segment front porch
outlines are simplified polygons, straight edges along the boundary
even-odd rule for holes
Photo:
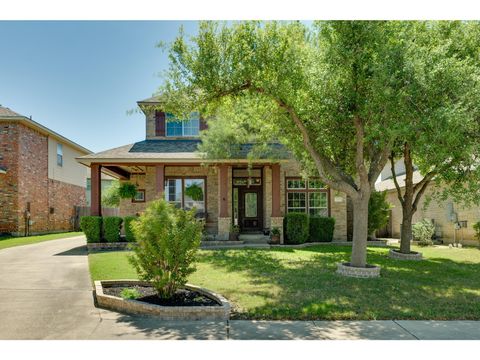
[[[196,207],[199,217],[205,218],[207,231],[215,240],[228,241],[232,225],[238,225],[242,233],[267,234],[272,227],[277,227],[283,230],[282,191],[281,163],[258,163],[248,169],[247,164],[237,163],[205,164],[197,163],[141,163],[109,162],[109,163],[91,163],[91,214],[101,216],[101,190],[100,173],[105,172],[118,178],[122,181],[129,181],[137,186],[138,192],[134,199],[122,199],[120,206],[120,216],[137,215],[144,210],[148,202],[162,197],[180,207],[188,209]],[[283,233],[280,241],[283,243]]]

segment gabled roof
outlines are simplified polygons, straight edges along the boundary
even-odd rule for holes
[[[40,124],[25,116],[15,112],[7,107],[0,106],[0,121],[19,122],[30,128],[32,128],[45,135],[50,136],[59,140],[65,143],[74,148],[82,153],[87,154],[92,153],[92,151],[74,142],[50,129]]]

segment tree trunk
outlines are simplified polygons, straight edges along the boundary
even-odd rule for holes
[[[411,204],[404,204],[403,208],[402,225],[401,229],[400,250],[401,253],[407,254],[411,252],[411,248],[410,248],[412,237],[412,224],[413,212],[411,209]]]
[[[360,198],[352,199],[353,211],[353,236],[352,243],[351,266],[358,267],[366,267],[367,251],[368,223],[368,206],[370,193],[359,195]]]

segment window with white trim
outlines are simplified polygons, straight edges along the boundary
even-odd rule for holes
[[[191,113],[190,119],[186,120],[179,120],[175,118],[172,114],[166,113],[166,137],[185,137],[198,136],[200,127],[200,117],[198,112]]]
[[[291,178],[286,180],[287,204],[286,203],[287,212],[305,212],[311,215],[318,216],[328,216],[329,212],[328,205],[328,191],[322,182],[316,179],[306,180],[299,178]]]

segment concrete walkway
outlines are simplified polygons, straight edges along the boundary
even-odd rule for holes
[[[426,339],[480,339],[480,322],[472,321],[297,321],[290,322],[274,321],[184,322],[167,322],[140,316],[130,316],[95,308],[93,304],[92,291],[88,268],[88,258],[83,237],[49,241],[33,245],[22,246],[0,250],[0,339],[318,339],[388,339],[403,340]]]

